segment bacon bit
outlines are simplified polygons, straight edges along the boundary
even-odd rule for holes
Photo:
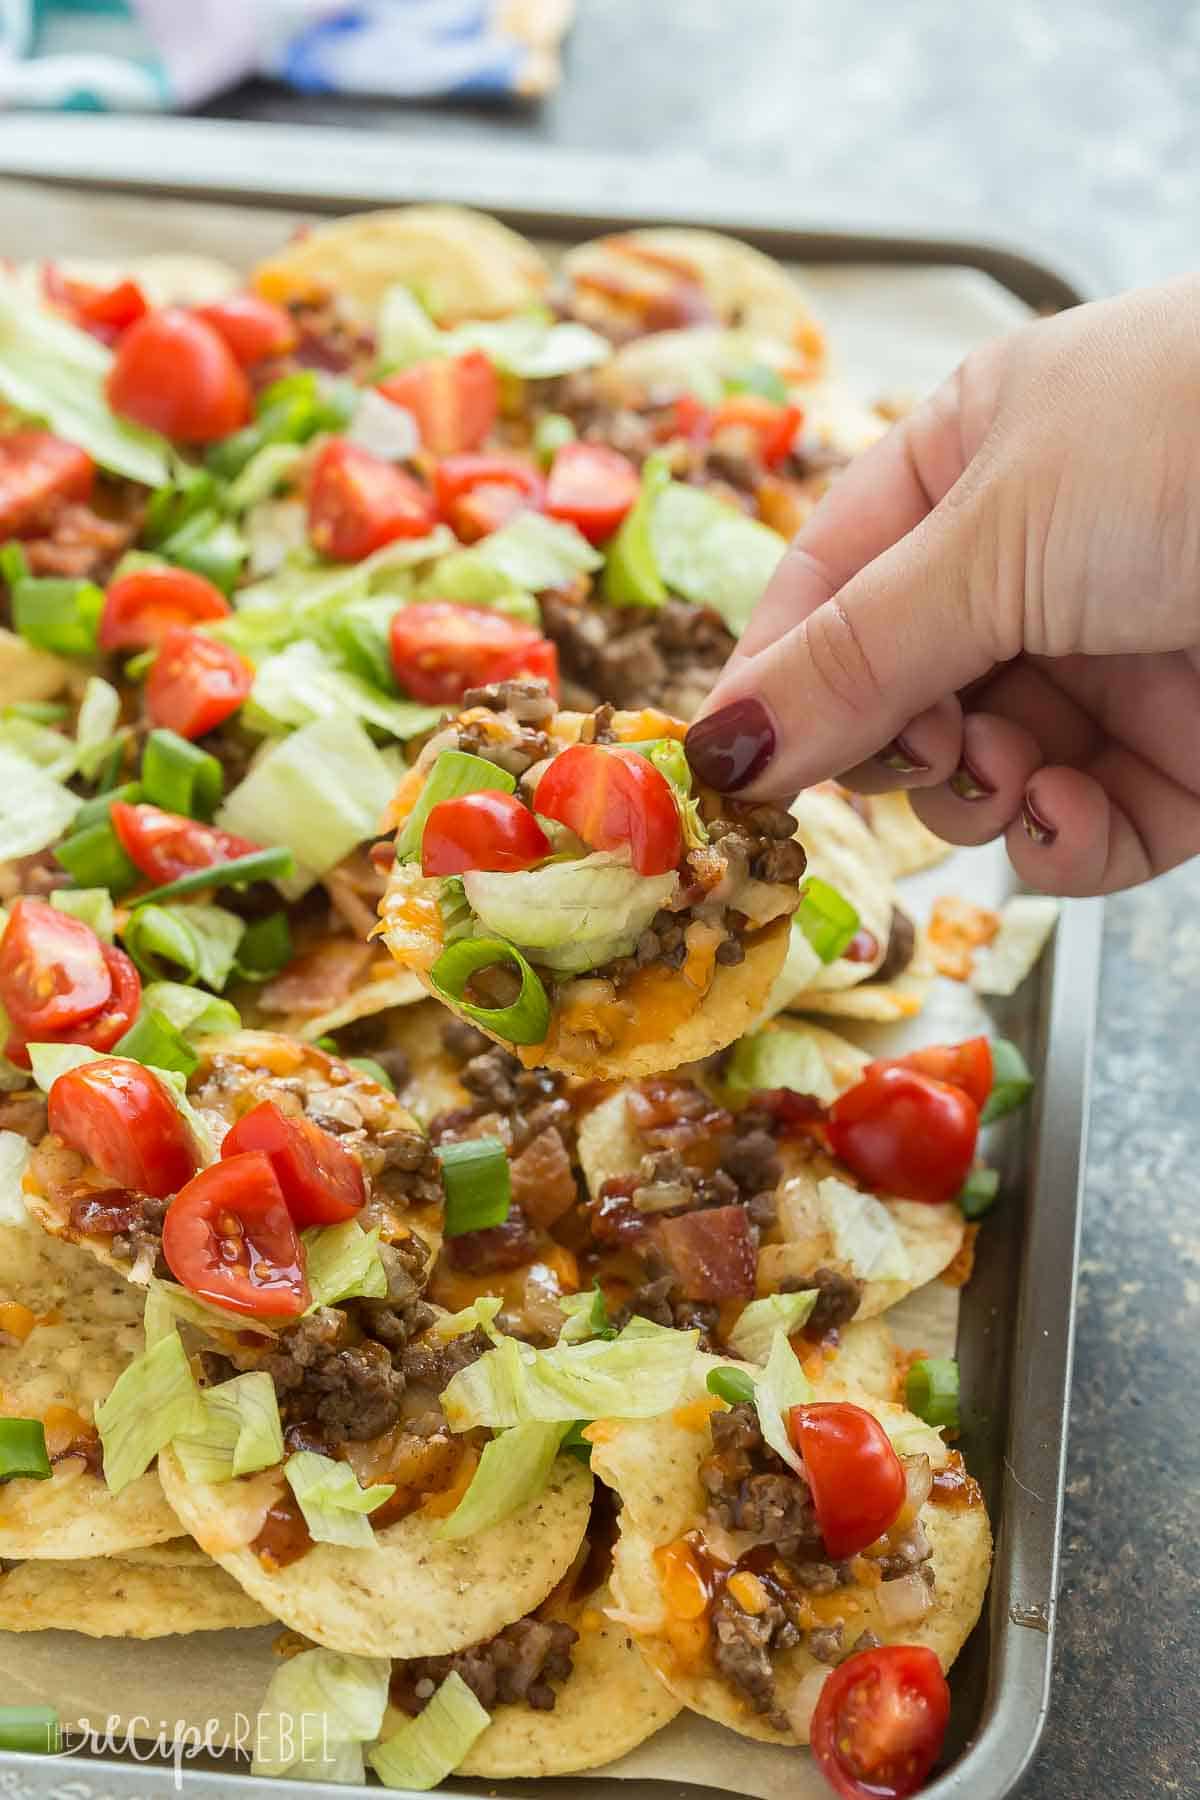
[[[673,1543],[655,1550],[654,1558],[664,1601],[670,1614],[677,1619],[692,1620],[703,1618],[711,1602],[708,1585],[691,1545],[683,1538]]]
[[[569,1156],[559,1131],[553,1126],[548,1126],[531,1140],[511,1164],[512,1199],[535,1225],[548,1229],[575,1204],[577,1197],[576,1183]]]
[[[455,1510],[470,1486],[479,1462],[479,1453],[472,1448],[465,1448],[453,1481],[448,1488],[426,1494],[421,1501],[422,1511],[434,1517],[448,1517]]]
[[[696,1301],[719,1301],[737,1297],[754,1298],[757,1254],[752,1229],[744,1207],[732,1205],[662,1219],[654,1231],[668,1261],[677,1276],[682,1297]]]
[[[743,1611],[756,1616],[766,1611],[770,1603],[769,1597],[763,1584],[755,1574],[748,1570],[740,1570],[730,1577],[727,1584],[728,1592]]]
[[[367,964],[372,961],[375,953],[370,946],[355,939],[338,937],[328,939],[292,961],[260,990],[259,1006],[266,1013],[316,1015],[330,1010],[349,996]]]
[[[951,894],[935,900],[926,932],[938,973],[951,979],[967,981],[973,969],[973,950],[991,942],[997,934],[1000,924],[999,914],[992,909],[982,908]]]
[[[722,1410],[725,1404],[718,1396],[705,1394],[675,1409],[672,1414],[672,1422],[683,1430],[701,1432],[706,1429],[713,1413],[718,1410]]]
[[[18,1302],[0,1303],[0,1333],[10,1336],[23,1343],[37,1325],[39,1319],[29,1308]]]
[[[969,1281],[973,1272],[975,1256],[975,1246],[980,1228],[979,1224],[969,1224],[965,1226],[962,1244],[953,1259],[942,1272],[940,1279],[947,1286],[963,1288]]]

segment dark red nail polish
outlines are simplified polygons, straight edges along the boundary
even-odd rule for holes
[[[949,778],[948,785],[958,798],[970,802],[992,797],[996,791],[994,786],[981,777],[964,755],[956,769]]]
[[[902,737],[897,737],[876,755],[876,760],[893,772],[902,774],[923,773],[928,772],[930,765],[916,756]]]
[[[699,781],[721,792],[733,792],[745,786],[761,774],[773,756],[776,746],[775,727],[765,705],[756,698],[747,696],[701,719],[689,728],[685,741],[685,753]]]
[[[1030,841],[1041,848],[1053,844],[1057,837],[1057,829],[1047,821],[1038,813],[1032,793],[1027,791],[1023,801],[1020,816],[1021,824]]]

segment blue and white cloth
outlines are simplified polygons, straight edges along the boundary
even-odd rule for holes
[[[572,19],[573,0],[276,0],[0,0],[0,107],[128,111],[193,107],[253,75],[279,80],[305,93],[339,93],[396,96],[536,97],[554,89],[560,77],[559,47]]]

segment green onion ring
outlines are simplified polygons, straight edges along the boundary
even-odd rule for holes
[[[464,1016],[512,1044],[540,1044],[545,1040],[550,1020],[550,1004],[543,984],[526,959],[512,945],[499,938],[462,939],[446,947],[430,969],[430,979],[436,992]],[[522,985],[516,1001],[505,1008],[483,1008],[464,999],[469,980],[478,970],[508,962],[520,970]]]

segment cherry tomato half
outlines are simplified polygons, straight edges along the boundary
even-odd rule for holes
[[[496,529],[521,508],[540,508],[545,498],[545,484],[539,471],[521,457],[502,454],[464,454],[446,457],[435,470],[434,485],[439,513],[464,541],[473,541]]]
[[[295,347],[299,337],[296,326],[287,310],[255,294],[239,293],[194,309],[196,315],[215,330],[223,339],[242,368],[248,368],[269,357],[283,355]]]
[[[87,924],[33,897],[20,897],[12,905],[0,944],[0,1000],[14,1027],[29,1041],[38,1041],[40,1032],[61,1033],[97,1014],[110,1003],[113,990],[112,972],[100,938]]]
[[[629,850],[634,870],[643,875],[665,874],[678,865],[683,849],[679,814],[670,783],[644,756],[627,749],[578,744],[563,750],[551,763],[536,788],[536,811],[567,826],[594,849],[608,851]]]
[[[181,308],[148,312],[122,336],[107,382],[107,397],[114,410],[174,440],[187,443],[207,443],[225,437],[249,421],[252,399],[246,378],[225,341],[208,323]]]
[[[185,569],[167,566],[135,570],[113,581],[108,588],[99,628],[99,646],[105,651],[156,646],[171,627],[193,625],[229,616],[231,608],[221,591],[203,576]]]
[[[341,438],[330,438],[318,454],[311,471],[308,493],[308,521],[311,544],[323,555],[339,561],[357,562],[389,542],[426,535],[436,521],[434,502],[428,491],[398,467]]]
[[[565,444],[556,454],[548,479],[545,510],[552,516],[573,524],[594,545],[612,535],[636,501],[641,486],[638,471],[625,455],[605,445],[576,441]]]
[[[479,791],[441,802],[429,811],[422,837],[422,873],[428,876],[454,875],[473,870],[510,871],[527,869],[550,853],[550,842],[531,811],[512,794],[490,791]]]
[[[787,456],[803,416],[802,410],[797,406],[776,404],[762,396],[750,393],[732,395],[722,402],[711,417],[711,433],[715,435],[728,427],[748,427],[754,435],[762,461],[771,468]]]
[[[124,1189],[164,1199],[190,1179],[198,1163],[197,1151],[190,1130],[161,1080],[141,1064],[123,1057],[107,1057],[68,1070],[53,1083],[48,1098],[48,1128]]]
[[[109,809],[113,827],[123,849],[140,873],[155,885],[164,885],[199,869],[206,869],[252,853],[262,846],[179,814],[170,813],[149,804],[114,801]]]
[[[45,264],[43,271],[43,289],[48,300],[81,328],[105,343],[112,344],[150,309],[140,285],[128,278],[106,287],[66,277],[54,264]]]
[[[950,1692],[936,1655],[924,1646],[888,1645],[852,1654],[829,1674],[821,1690],[810,1726],[810,1745],[818,1767],[841,1800],[906,1800],[923,1786],[941,1750],[949,1718]]]
[[[122,949],[102,943],[101,951],[112,980],[112,993],[103,1007],[67,1028],[55,1031],[22,1032],[14,1028],[4,1050],[9,1059],[22,1068],[29,1067],[27,1045],[31,1042],[52,1042],[81,1044],[100,1052],[111,1050],[135,1021],[141,1001],[141,979],[131,959]]]
[[[481,351],[476,350],[452,359],[435,359],[419,362],[390,376],[377,385],[386,399],[409,410],[415,416],[423,447],[439,457],[479,449],[495,421],[499,406],[499,381],[491,360]]]
[[[171,625],[163,634],[145,688],[146,709],[153,724],[168,727],[189,740],[202,737],[229,718],[246,700],[254,683],[254,666],[230,647],[196,630]]]
[[[827,1130],[832,1151],[875,1193],[930,1203],[950,1201],[961,1189],[973,1161],[979,1126],[979,1112],[972,1100],[958,1088],[901,1065],[889,1064],[868,1071],[856,1085],[839,1096],[830,1109]]]
[[[264,1317],[295,1317],[305,1311],[311,1298],[305,1274],[301,1244],[270,1159],[263,1153],[246,1153],[223,1159],[201,1171],[178,1191],[165,1216],[162,1239],[163,1255],[174,1276],[191,1292],[229,1310]]]
[[[92,492],[95,468],[91,458],[80,448],[45,431],[29,430],[4,433],[0,438],[0,539],[33,530],[44,522],[48,507],[57,500],[86,501]]]
[[[522,676],[547,680],[556,695],[558,682],[557,654],[554,645],[531,627],[494,610],[432,601],[399,608],[390,627],[390,646],[393,668],[399,685],[413,698],[433,704],[456,704],[470,688]]]
[[[990,1094],[993,1083],[993,1069],[990,1042],[985,1036],[979,1036],[955,1045],[930,1046],[913,1051],[896,1058],[881,1060],[869,1064],[864,1074],[887,1067],[900,1067],[913,1069],[927,1076],[961,1090],[982,1110]]]
[[[221,1145],[221,1158],[235,1157],[248,1152],[260,1152],[270,1160],[290,1215],[297,1226],[335,1224],[354,1217],[366,1202],[366,1188],[360,1163],[331,1135],[304,1116],[286,1117],[272,1101],[263,1101],[242,1116],[227,1134]]]
[[[805,1468],[821,1534],[831,1558],[839,1561],[865,1549],[892,1526],[904,1505],[907,1490],[904,1469],[881,1423],[868,1411],[851,1403],[825,1402],[791,1407],[789,1414],[789,1434]]]

